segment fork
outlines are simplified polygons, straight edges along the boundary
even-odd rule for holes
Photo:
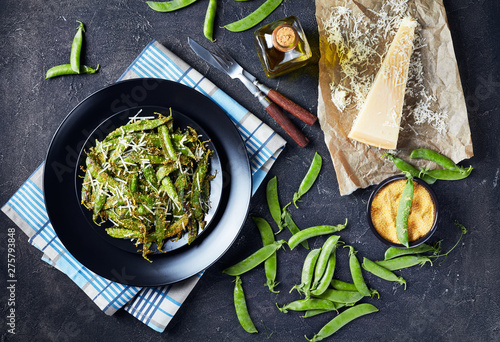
[[[270,89],[258,83],[255,77],[244,70],[228,53],[216,45],[215,48],[216,52],[211,52],[212,55],[221,68],[233,79],[239,79],[246,87],[259,101],[265,109],[271,116],[299,146],[304,147],[308,144],[309,140],[304,135],[297,127],[279,108],[276,103],[272,101],[259,89],[258,85],[262,86],[267,93],[270,93]],[[285,98],[286,100],[291,101]]]

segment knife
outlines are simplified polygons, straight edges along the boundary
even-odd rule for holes
[[[275,120],[294,140],[299,146],[304,147],[308,144],[309,140],[304,135],[293,123],[288,117],[283,114],[276,104],[269,99],[265,94],[270,94],[275,98],[277,98],[280,105],[283,104],[292,110],[297,107],[301,108],[280,94],[259,83],[255,77],[244,70],[231,58],[231,62],[238,71],[233,70],[229,71],[226,67],[221,64],[219,56],[215,56],[209,51],[190,38],[188,40],[190,46],[196,54],[208,63],[217,69],[224,72],[233,78],[238,78],[259,101],[267,111]],[[309,115],[316,119],[310,112]],[[309,122],[314,123],[309,117]]]

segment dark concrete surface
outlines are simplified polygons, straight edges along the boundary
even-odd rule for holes
[[[500,341],[500,248],[499,212],[500,140],[499,100],[500,2],[493,0],[445,0],[469,114],[475,156],[464,164],[476,167],[469,179],[458,182],[438,182],[434,186],[441,207],[438,230],[434,240],[442,239],[445,249],[451,247],[460,233],[452,222],[456,219],[470,229],[461,244],[442,264],[405,270],[402,274],[408,281],[407,290],[369,276],[368,282],[382,294],[380,300],[370,299],[381,311],[348,325],[334,336],[337,341]],[[187,36],[203,42],[202,26],[207,0],[175,13],[155,13],[142,1],[78,1],[0,0],[0,205],[4,204],[43,160],[53,134],[68,112],[91,93],[114,82],[149,41],[156,39],[181,57],[277,130],[282,132],[241,85],[209,67],[192,53],[187,44]],[[249,218],[235,244],[204,276],[163,333],[155,332],[123,311],[109,317],[102,313],[70,279],[41,260],[41,253],[29,244],[21,231],[17,230],[16,251],[16,336],[6,332],[7,298],[7,228],[16,226],[3,213],[0,217],[0,341],[267,341],[302,341],[304,335],[313,336],[332,315],[304,319],[300,313],[283,314],[276,309],[275,302],[282,304],[298,297],[287,292],[300,278],[301,265],[306,253],[304,249],[280,254],[278,276],[280,294],[272,294],[263,285],[265,281],[262,269],[256,269],[243,277],[250,312],[260,333],[252,335],[245,333],[239,325],[233,309],[231,278],[222,274],[222,269],[255,250],[262,243],[253,223]],[[302,123],[301,127],[313,142],[302,150],[290,141],[267,178],[277,175],[282,202],[289,200],[317,150],[324,158],[324,167],[316,184],[293,215],[300,227],[322,224],[338,224],[349,218],[349,227],[341,235],[343,240],[356,247],[361,255],[374,259],[380,258],[385,248],[371,233],[365,219],[365,205],[371,189],[360,190],[349,196],[340,197],[334,170],[319,126],[308,127]],[[238,34],[216,28],[216,42],[226,48],[253,74],[309,110],[316,113],[318,68],[314,62],[297,72],[272,80],[266,79],[254,50],[251,31]],[[77,20],[86,23],[84,62],[90,66],[101,65],[101,70],[95,75],[44,80],[47,68],[68,61],[70,44]],[[293,15],[300,17],[317,59],[319,55],[314,1],[287,0],[265,22]],[[219,0],[216,26],[233,21],[257,7],[262,1],[242,2]],[[271,220],[265,202],[264,186],[252,198],[250,213]],[[346,252],[340,251],[337,277],[348,280]],[[320,247],[324,238],[310,240],[311,247]]]

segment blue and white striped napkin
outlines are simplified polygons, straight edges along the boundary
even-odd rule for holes
[[[163,331],[203,274],[203,271],[198,274],[179,283],[158,287],[138,287],[122,285],[99,276],[86,268],[67,251],[57,236],[48,219],[43,198],[43,163],[2,208],[3,212],[14,221],[29,238],[29,242],[44,253],[42,259],[64,273],[78,285],[104,313],[111,315],[122,308],[156,331]],[[225,111],[237,127],[244,140],[250,160],[253,182],[253,193],[257,189],[280,153],[284,148],[286,142],[263,122],[240,105],[198,72],[156,41],[152,41],[142,52],[119,79],[144,78],[160,78],[175,81],[194,88],[210,98]]]

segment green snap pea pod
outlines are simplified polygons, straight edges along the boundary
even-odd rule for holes
[[[337,279],[332,279],[331,284],[333,288],[333,289],[337,290],[348,291],[357,291],[357,290],[356,286],[352,283],[345,282]]]
[[[404,285],[405,291],[406,289],[406,283],[405,279],[401,277],[396,275],[392,272],[365,257],[363,259],[362,267],[367,271],[382,279],[389,281],[396,282],[400,284],[400,285]]]
[[[162,184],[159,189],[159,193],[166,193],[168,196],[174,203],[178,208],[180,208],[182,204],[174,185],[169,177],[164,177],[162,181]]]
[[[328,288],[331,282],[335,270],[336,262],[336,250],[334,249],[331,253],[329,258],[328,261],[325,271],[321,277],[321,278],[317,285],[311,292],[312,295],[316,296],[321,294],[325,292]]]
[[[249,314],[246,302],[245,295],[243,290],[241,278],[237,275],[235,280],[234,295],[234,302],[236,314],[240,324],[246,332],[251,333],[256,333],[258,332]]]
[[[356,254],[354,247],[348,245],[349,249],[349,265],[351,276],[356,287],[358,291],[365,296],[370,296],[371,294],[369,289],[364,280],[360,263],[358,259],[355,254]]]
[[[428,261],[432,266],[432,262],[430,258],[426,256],[416,255],[407,255],[388,260],[376,261],[377,264],[391,271],[398,270],[418,265],[423,266]]]
[[[397,237],[400,243],[408,248],[409,247],[408,234],[408,220],[411,209],[413,199],[414,189],[413,179],[410,173],[406,173],[407,180],[400,199],[397,212],[396,219],[396,231]]]
[[[331,234],[342,230],[346,227],[347,223],[347,218],[345,224],[341,224],[334,226],[330,225],[326,225],[316,226],[304,229],[299,232],[291,237],[288,242],[290,249],[292,250],[301,242],[313,237],[322,235]]]
[[[449,170],[444,169],[422,170],[423,174],[427,175],[436,179],[443,180],[461,180],[467,178],[471,173],[473,169],[474,168],[470,167],[466,169],[463,169],[463,171]]]
[[[47,70],[45,79],[48,79],[60,76],[66,75],[89,74],[93,74],[97,72],[99,68],[99,65],[95,68],[90,67],[85,65],[81,66],[81,70],[80,73],[76,72],[72,69],[71,64],[61,64],[63,65],[58,65],[51,68]]]
[[[72,42],[72,45],[70,53],[70,63],[72,70],[79,74],[81,72],[80,63],[81,54],[83,39],[83,32],[85,31],[83,23],[80,21],[76,21],[80,23],[80,24],[77,29],[77,33],[76,33]]]
[[[246,258],[239,262],[223,270],[222,272],[229,275],[234,276],[240,275],[244,273],[249,271],[265,261],[278,249],[287,241],[280,240],[271,244],[264,246]]]
[[[339,303],[331,302],[334,304],[335,308],[336,309],[321,309],[307,310],[303,317],[306,318],[313,317],[319,315],[323,313],[330,312],[339,309],[347,305],[344,303]]]
[[[287,227],[292,234],[293,235],[297,234],[300,230],[294,221],[291,214],[287,209],[288,205],[292,204],[290,203],[283,208],[282,213],[282,221],[284,226]],[[301,242],[301,244],[305,249],[309,249],[309,245],[307,241],[308,240],[305,240]]]
[[[384,258],[386,260],[405,255],[417,254],[429,252],[433,252],[434,254],[438,254],[441,248],[441,244],[439,243],[434,246],[429,245],[424,243],[415,247],[408,248],[404,249],[400,248],[390,247],[385,251]]]
[[[322,166],[322,157],[316,152],[308,170],[300,185],[299,186],[298,191],[294,193],[293,197],[293,201],[294,205],[298,208],[297,203],[302,196],[309,191],[315,182],[318,176]]]
[[[149,120],[140,120],[120,127],[109,133],[107,137],[105,138],[103,142],[107,142],[112,139],[120,136],[124,136],[127,134],[146,130],[150,130],[154,129],[171,121],[172,117],[170,116],[166,117],[162,116],[157,119]]]
[[[145,178],[148,183],[153,189],[156,192],[158,192],[158,180],[156,176],[156,174],[151,164],[149,164],[142,168],[143,172],[143,174]]]
[[[280,292],[273,289],[277,285],[276,281],[277,267],[277,256],[275,251],[264,263],[264,267],[266,276],[266,284],[271,292],[276,293]],[[251,217],[257,226],[264,246],[271,244],[275,242],[274,233],[271,227],[268,222],[264,219],[259,217]]]
[[[147,1],[148,6],[155,11],[160,12],[169,12],[177,10],[188,6],[197,1],[198,0],[172,0],[170,1],[164,1],[160,2],[152,1]]]
[[[357,291],[347,291],[331,289],[327,289],[321,294],[315,297],[329,300],[336,303],[341,303],[350,304],[355,303],[362,299],[364,295]]]
[[[325,325],[318,333],[314,335],[312,339],[305,338],[309,341],[312,342],[320,341],[331,336],[332,335],[344,326],[354,320],[362,316],[379,311],[374,305],[366,303],[362,303],[364,304],[359,304],[347,309],[341,313]]]
[[[127,229],[119,228],[106,228],[106,232],[113,238],[128,239],[140,238],[142,235],[141,231]]]
[[[427,184],[431,184],[435,183],[436,179],[425,174],[421,173],[421,171],[416,168],[412,165],[390,153],[387,153],[383,155],[382,154],[381,158],[385,158],[393,162],[396,167],[403,172],[407,172],[411,174],[413,178],[414,177],[417,177],[421,179],[427,183]]]
[[[266,198],[269,210],[273,219],[276,223],[278,227],[278,231],[276,234],[282,231],[283,227],[282,220],[281,218],[282,214],[278,196],[277,181],[277,177],[275,176],[269,180],[266,186]]]
[[[163,125],[157,128],[161,139],[161,144],[164,151],[165,157],[169,158],[170,160],[177,161],[178,158],[171,139],[168,130],[167,126]]]
[[[213,36],[214,26],[214,22],[216,13],[217,1],[215,0],[209,0],[209,2],[205,17],[203,31],[206,38],[211,41],[214,41]]]
[[[232,32],[239,32],[247,30],[253,27],[259,23],[272,13],[277,7],[281,4],[282,0],[266,0],[261,6],[247,16],[239,20],[224,26],[227,29]]]
[[[452,161],[452,160],[445,156],[435,151],[428,149],[423,148],[421,149],[416,149],[411,152],[410,158],[415,159],[425,159],[433,162],[449,170],[459,171],[462,169]]]
[[[325,241],[321,249],[320,255],[316,264],[315,268],[314,277],[314,281],[312,285],[312,289],[316,289],[319,283],[322,279],[324,273],[330,260],[330,256],[335,248],[338,242],[340,237],[337,235],[332,235]],[[327,286],[329,285],[330,281],[328,281]]]
[[[306,257],[303,266],[301,276],[301,283],[292,287],[291,292],[295,289],[307,299],[310,297],[311,286],[314,274],[315,266],[320,253],[321,249],[317,248],[319,249],[314,249],[309,252]]]
[[[311,298],[309,299],[305,299],[297,300],[287,304],[280,308],[277,303],[276,305],[281,312],[286,313],[289,311],[287,310],[296,311],[319,310],[336,310],[336,305],[332,302],[325,299]]]

